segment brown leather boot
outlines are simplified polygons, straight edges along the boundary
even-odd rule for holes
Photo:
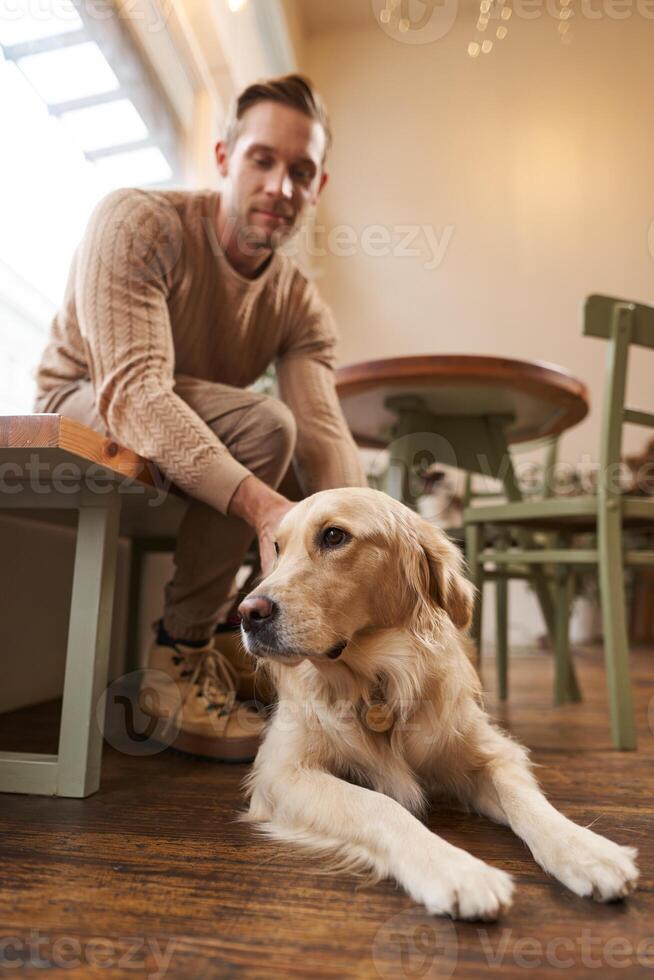
[[[255,757],[266,721],[258,707],[237,700],[238,677],[235,669],[212,640],[199,647],[171,640],[160,627],[149,651],[148,660],[139,692],[139,706],[148,716],[165,721],[163,729],[159,727],[161,743],[183,752],[220,761],[249,762]]]

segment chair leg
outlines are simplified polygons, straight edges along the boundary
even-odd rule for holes
[[[569,637],[571,608],[573,602],[574,572],[571,566],[562,564],[553,567],[554,580],[555,622],[554,644],[555,672],[554,704],[558,705],[570,702],[580,702],[582,698],[573,659],[571,654]],[[552,533],[547,536],[547,547],[564,549],[571,546],[570,537],[562,533]]]
[[[99,497],[80,507],[76,546],[58,756],[56,796],[86,797],[99,788],[103,737],[103,719],[96,717],[98,702],[106,687],[109,654],[119,523],[120,497],[114,493],[103,498]]]
[[[508,691],[508,590],[509,584],[507,578],[497,578],[496,583],[496,659],[498,696],[500,700],[506,700]]]
[[[535,566],[530,569],[532,585],[536,594],[541,610],[549,638],[554,650],[556,643],[557,619],[557,612],[554,597],[545,571],[541,568]]]
[[[468,577],[476,589],[475,599],[472,620],[469,633],[475,647],[477,669],[479,673],[481,666],[481,642],[483,595],[483,567],[479,560],[481,536],[481,526],[474,524],[469,524],[465,530],[465,549]]]
[[[617,500],[600,501],[598,520],[599,573],[604,636],[604,647],[610,707],[612,736],[615,747],[624,750],[636,749],[636,735],[629,663],[629,647],[626,620],[621,517]]]
[[[557,567],[557,574],[555,592],[556,603],[555,658],[555,673],[554,704],[559,705],[570,702],[577,702],[581,700],[573,662],[571,657],[569,639],[572,576],[569,567]]]

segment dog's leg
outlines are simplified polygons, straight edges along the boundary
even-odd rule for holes
[[[324,771],[309,769],[285,769],[275,774],[275,781],[253,787],[251,819],[265,819],[264,827],[271,835],[335,852],[347,863],[368,866],[381,877],[392,876],[416,902],[422,903],[433,913],[465,919],[494,919],[511,904],[513,885],[509,875],[488,865],[437,836],[396,801],[381,793],[349,783]]]
[[[591,896],[599,901],[609,901],[622,898],[635,889],[638,873],[635,863],[637,849],[619,845],[566,818],[549,803],[531,772],[525,750],[490,725],[484,725],[479,744],[487,750],[492,748],[493,758],[475,776],[472,805],[480,812],[501,823],[508,824],[516,834],[525,841],[539,865],[579,896]]]

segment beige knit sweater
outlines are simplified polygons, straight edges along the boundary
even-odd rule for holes
[[[175,373],[246,388],[275,360],[281,397],[294,412],[298,429],[296,462],[306,493],[323,486],[363,485],[365,481],[358,452],[347,427],[334,389],[333,366],[336,328],[328,307],[289,257],[277,251],[257,279],[247,279],[235,271],[219,248],[215,229],[220,197],[218,192],[157,192],[128,189],[111,193],[96,208],[72,264],[62,307],[52,323],[50,338],[37,371],[36,411],[53,411],[63,387],[83,378],[92,380],[100,417],[113,438],[156,463],[171,480],[193,495],[211,474],[214,504],[225,513],[234,490],[249,471],[233,457],[211,429],[174,391]]]

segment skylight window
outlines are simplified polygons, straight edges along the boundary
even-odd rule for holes
[[[18,59],[18,65],[40,96],[47,104],[52,105],[119,89],[119,81],[97,44],[93,42],[85,42],[77,45],[61,47],[54,50],[26,56]]]
[[[117,100],[63,113],[59,116],[66,129],[84,151],[88,152],[112,146],[139,141],[148,137],[148,129],[143,119],[129,99],[117,99]]]
[[[172,176],[171,167],[161,151],[156,146],[123,153],[114,154],[102,157],[96,161],[95,165],[103,180],[112,186],[138,186],[165,182],[170,180]]]

